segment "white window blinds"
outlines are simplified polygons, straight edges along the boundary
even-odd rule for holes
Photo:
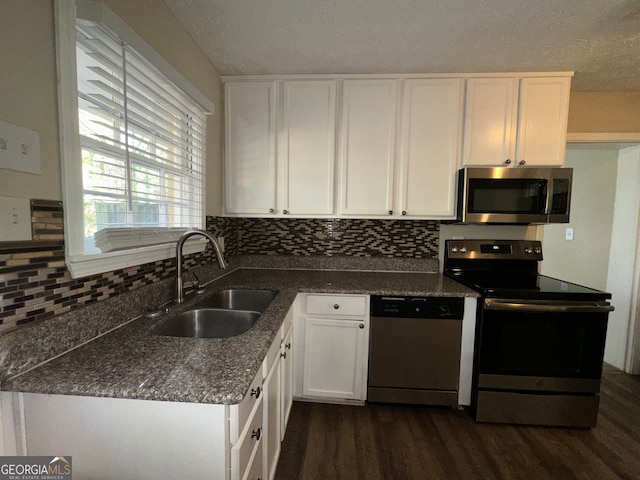
[[[76,24],[76,44],[79,127],[82,153],[85,253],[95,252],[94,239],[96,232],[104,230],[98,237],[108,237],[109,229],[144,228],[145,235],[132,235],[132,246],[148,244],[158,243],[152,234],[152,229],[202,227],[203,219],[205,143],[205,113],[202,108],[104,25],[92,21],[77,19]]]

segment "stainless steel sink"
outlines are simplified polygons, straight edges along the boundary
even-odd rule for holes
[[[216,308],[238,310],[248,310],[263,313],[278,293],[277,291],[262,289],[227,289],[216,292],[209,297],[198,304],[198,308]]]
[[[209,308],[199,308],[184,312],[164,322],[154,329],[153,334],[163,336],[169,336],[199,338],[225,338],[239,335],[249,330],[260,317],[260,313],[256,311],[246,311]]]

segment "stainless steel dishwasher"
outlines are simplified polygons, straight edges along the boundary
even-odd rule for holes
[[[464,302],[463,298],[441,297],[371,296],[370,346],[368,388],[367,401],[374,402],[454,406],[458,405],[458,395],[461,337]]]

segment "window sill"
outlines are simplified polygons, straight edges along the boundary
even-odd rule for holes
[[[168,243],[170,244],[155,245],[93,255],[66,255],[66,266],[74,279],[140,265],[166,259],[175,257],[176,253],[176,243]],[[193,239],[185,243],[183,253],[186,254],[201,252],[206,248],[207,239]]]

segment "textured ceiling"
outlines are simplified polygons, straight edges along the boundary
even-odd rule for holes
[[[528,71],[575,71],[572,89],[580,91],[640,91],[640,1],[622,0],[164,0],[222,74],[381,73],[438,73]]]

